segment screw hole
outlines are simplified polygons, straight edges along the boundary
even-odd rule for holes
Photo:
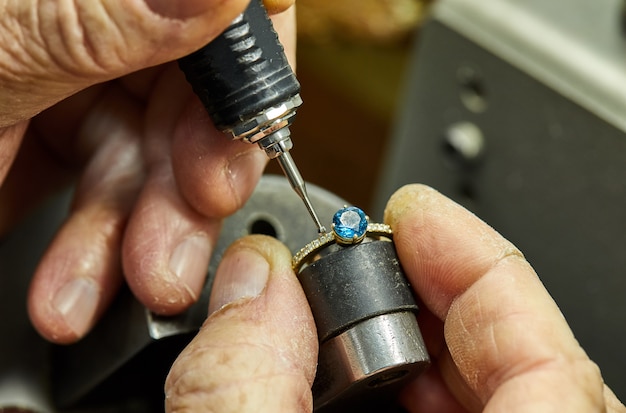
[[[469,179],[463,181],[458,184],[458,193],[464,200],[469,201],[475,201],[477,197],[475,185]]]
[[[474,68],[467,66],[462,66],[457,73],[457,77],[460,87],[461,87],[460,96],[462,102],[467,109],[475,113],[480,113],[485,111],[487,107],[487,91],[481,75]]]
[[[278,234],[277,230],[273,224],[267,220],[263,219],[256,219],[250,226],[249,234],[258,234],[270,236],[276,238]]]

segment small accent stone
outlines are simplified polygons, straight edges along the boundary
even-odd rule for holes
[[[303,264],[307,262],[311,255],[324,247],[329,244],[335,242],[335,235],[332,233],[324,233],[298,251],[294,256],[292,260],[292,266],[295,271],[298,272]]]
[[[341,240],[345,241],[360,240],[365,234],[368,224],[368,220],[364,212],[360,209],[356,207],[345,207],[336,212],[333,218],[333,231]]]

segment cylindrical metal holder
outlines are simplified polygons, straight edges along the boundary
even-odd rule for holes
[[[351,207],[338,211],[333,219],[333,231],[320,236],[294,256],[294,266],[309,302],[317,326],[320,348],[317,375],[313,386],[314,406],[316,411],[361,411],[363,405],[370,407],[375,403],[389,403],[389,396],[393,396],[402,385],[425,369],[430,361],[416,319],[418,308],[395,251],[390,227],[380,224],[370,224],[362,210]]]

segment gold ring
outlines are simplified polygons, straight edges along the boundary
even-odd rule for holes
[[[305,262],[316,253],[325,247],[334,243],[343,246],[347,246],[359,243],[366,237],[372,237],[383,236],[391,238],[392,234],[392,230],[389,225],[377,223],[369,223],[369,218],[359,209],[355,207],[345,207],[336,212],[333,218],[332,232],[323,233],[316,239],[307,244],[294,255],[292,261],[292,269],[297,273]]]

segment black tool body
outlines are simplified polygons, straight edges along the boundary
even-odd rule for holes
[[[217,128],[221,130],[230,130],[237,125],[254,117],[260,113],[289,99],[299,93],[300,85],[285,55],[283,47],[280,42],[261,0],[252,0],[244,13],[237,17],[225,31],[210,43],[197,51],[179,60],[179,64],[196,93],[204,105]]]

